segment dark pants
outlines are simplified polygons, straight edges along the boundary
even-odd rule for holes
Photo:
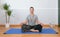
[[[27,32],[31,30],[29,29],[39,30],[40,33],[42,30],[42,26],[40,24],[32,26],[24,24],[22,26],[22,32]]]

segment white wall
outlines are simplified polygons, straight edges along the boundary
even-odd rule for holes
[[[29,13],[29,7],[33,6],[35,9],[35,13],[39,18],[40,21],[46,24],[52,23],[53,24],[58,24],[58,0],[0,0],[0,2],[1,4],[8,3],[6,4],[10,5],[10,9],[12,9],[12,15],[10,21],[11,24],[18,24],[22,22],[24,19],[25,21],[25,19]],[[1,19],[0,17],[0,23],[5,23],[5,18],[4,14],[5,16],[3,9],[0,9],[0,15]],[[2,6],[3,5],[1,5],[1,6]]]

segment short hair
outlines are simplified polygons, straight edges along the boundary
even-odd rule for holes
[[[30,7],[30,9],[33,8],[34,10],[34,7]]]

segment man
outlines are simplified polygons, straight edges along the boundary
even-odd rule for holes
[[[25,21],[21,23],[23,24],[22,27],[22,31],[24,32],[28,31],[37,32],[41,32],[42,30],[42,24],[43,23],[39,22],[37,15],[34,14],[34,7],[30,7],[30,15],[28,15]]]

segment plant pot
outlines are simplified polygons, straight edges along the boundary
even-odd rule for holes
[[[6,28],[9,28],[10,26],[9,22],[8,24],[7,22],[5,25]]]

